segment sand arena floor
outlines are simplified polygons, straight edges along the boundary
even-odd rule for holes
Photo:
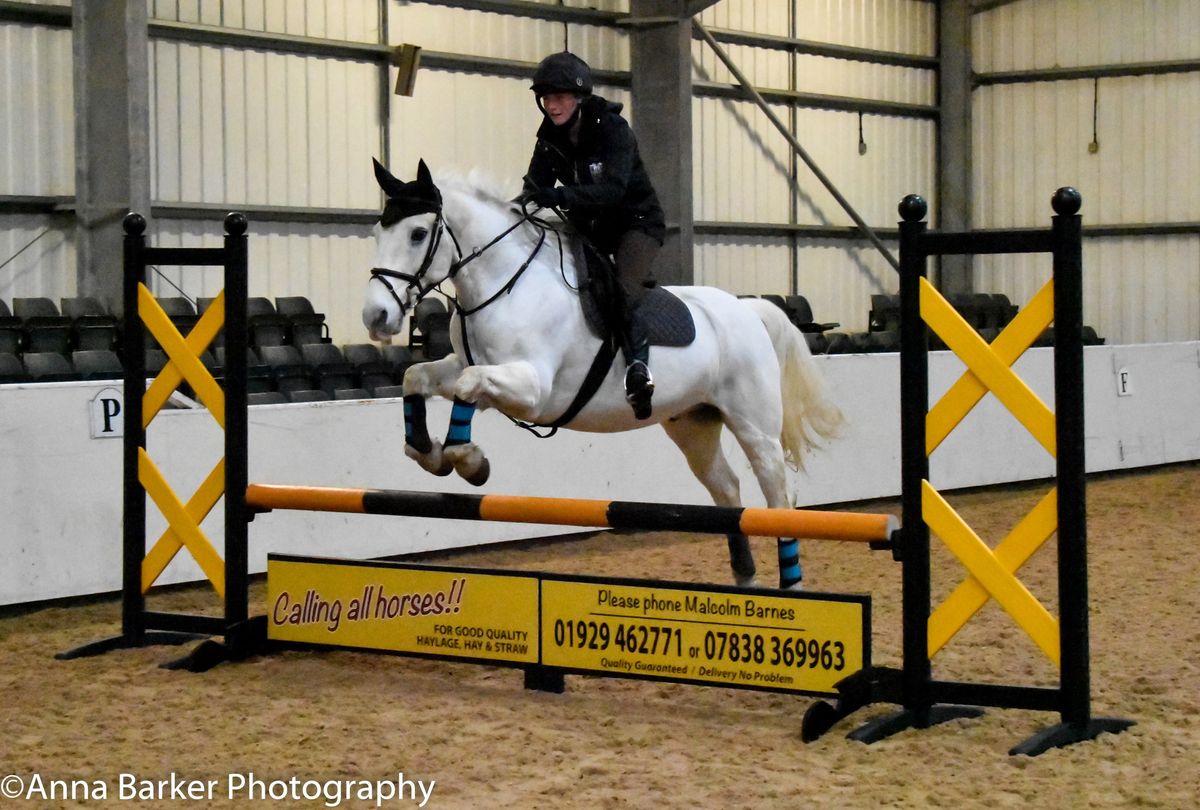
[[[343,652],[291,652],[191,675],[157,668],[179,651],[152,647],[68,662],[53,660],[53,653],[118,632],[120,607],[116,598],[0,615],[0,776],[107,782],[108,800],[1,801],[4,807],[91,807],[326,806],[326,801],[230,802],[219,789],[212,799],[118,802],[118,775],[225,781],[232,772],[269,780],[394,780],[436,780],[425,806],[439,808],[580,808],[677,807],[748,808],[1195,807],[1200,794],[1200,581],[1200,465],[1093,478],[1089,492],[1093,713],[1137,720],[1131,731],[1032,758],[1006,756],[1009,747],[1056,719],[1053,714],[991,709],[984,717],[902,734],[871,747],[845,740],[844,732],[892,707],[867,708],[812,745],[799,741],[800,720],[809,698],[650,682],[571,676],[564,695],[525,691],[518,670]],[[724,539],[665,534],[615,536],[601,533],[582,540],[456,554],[453,562],[495,567],[724,583],[727,567]],[[874,662],[899,665],[899,568],[888,555],[812,541],[803,546],[810,589],[873,594]],[[989,604],[934,661],[937,677],[1031,684],[1053,684],[1054,669],[1003,612]],[[954,495],[950,502],[993,545],[1036,502],[1046,487],[1032,485]],[[1051,542],[1022,570],[1022,581],[1055,613],[1054,552]],[[152,608],[194,611],[214,604],[206,587],[155,595]],[[958,583],[963,569],[935,542],[935,599]],[[756,554],[766,579],[774,577],[773,540],[755,539]],[[262,583],[251,594],[256,610],[264,609]],[[416,806],[407,799],[382,802],[385,807]],[[353,799],[341,807],[375,806],[373,801]],[[867,504],[873,510],[897,509],[887,502]]]

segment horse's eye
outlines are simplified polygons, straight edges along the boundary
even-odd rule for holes
[[[428,230],[425,228],[417,228],[412,231],[410,238],[413,244],[418,244],[424,240],[428,234]]]

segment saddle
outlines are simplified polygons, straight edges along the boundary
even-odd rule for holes
[[[581,305],[588,329],[602,342],[578,393],[565,412],[552,422],[540,424],[529,424],[514,420],[516,424],[543,438],[554,435],[558,428],[570,422],[595,394],[612,365],[623,339],[620,326],[624,313],[624,296],[607,259],[594,250],[577,243],[573,247]],[[695,338],[695,325],[690,311],[684,302],[664,288],[654,286],[646,294],[634,314],[633,330],[641,330],[651,346],[680,347],[689,345]],[[544,436],[535,432],[534,427],[551,428],[550,432]]]
[[[581,304],[586,323],[593,336],[608,342],[619,340],[619,325],[623,316],[624,297],[615,278],[614,270],[608,259],[576,242],[574,249]],[[645,335],[650,346],[679,347],[690,345],[695,338],[695,325],[690,311],[683,301],[664,288],[656,286],[649,289],[634,314],[633,329]]]

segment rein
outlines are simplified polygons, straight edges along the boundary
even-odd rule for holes
[[[384,268],[372,268],[370,276],[385,286],[403,313],[406,308],[395,288],[387,279],[392,278],[407,282],[407,290],[417,289],[414,305],[438,287],[440,283],[423,287],[422,282],[430,267],[440,244],[442,233],[447,233],[454,245],[456,257],[452,262],[446,278],[452,281],[462,268],[482,255],[505,238],[524,223],[532,223],[539,231],[539,238],[532,252],[505,285],[481,304],[468,310],[463,308],[456,299],[448,296],[453,301],[456,311],[464,318],[485,308],[496,301],[502,295],[511,292],[519,278],[531,264],[544,243],[547,230],[554,230],[559,242],[560,266],[562,262],[561,235],[549,223],[522,209],[522,217],[483,246],[474,248],[470,253],[464,256],[461,246],[452,228],[439,207],[436,213],[435,230],[422,262],[416,273],[411,274]],[[465,321],[463,327],[464,346],[466,340]],[[468,362],[473,364],[468,350]]]

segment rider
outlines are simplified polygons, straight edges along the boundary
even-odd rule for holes
[[[521,197],[544,207],[562,208],[566,217],[602,253],[615,262],[616,274],[625,299],[620,326],[627,369],[625,377],[626,397],[639,420],[649,418],[654,384],[648,366],[648,342],[643,330],[636,326],[632,315],[653,283],[652,266],[665,238],[664,214],[639,154],[636,138],[621,114],[622,105],[592,94],[593,82],[589,65],[572,53],[563,51],[544,58],[534,73],[532,87],[539,108],[544,114]]]

